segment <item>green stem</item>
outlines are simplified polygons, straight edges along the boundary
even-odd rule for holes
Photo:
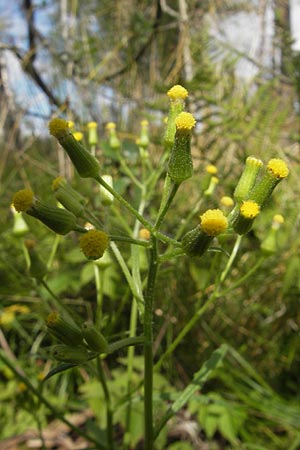
[[[222,271],[219,281],[218,289],[227,276],[237,255],[239,249],[242,241],[243,235],[238,235],[236,239],[235,243],[230,256],[228,260],[225,269]]]
[[[27,248],[24,242],[24,240],[22,240],[22,248],[26,265],[27,270],[29,270],[31,262],[30,259],[29,253]]]
[[[110,240],[113,241],[125,242],[139,246],[148,247],[150,246],[149,242],[137,239],[132,238],[128,236],[116,235],[109,235]]]
[[[131,396],[130,396],[132,388],[132,384],[133,366],[135,350],[134,346],[129,346],[127,353],[127,387],[128,403],[126,413],[126,433],[124,439],[124,443],[128,446],[130,443],[130,436],[131,414]],[[136,337],[136,330],[138,313],[137,302],[133,300],[131,310],[130,320],[129,337],[132,338]]]
[[[46,288],[44,289],[46,289],[53,299],[56,306],[57,307],[63,309],[65,313],[68,317],[72,321],[76,320],[78,323],[82,323],[82,318],[73,310],[63,303],[61,299],[57,296],[55,294],[51,289],[44,279],[39,282]]]
[[[127,222],[124,218],[122,214],[120,214],[120,212],[113,203],[111,206],[110,204],[110,208],[114,213],[117,218],[120,225],[122,225],[122,226],[126,232],[130,235],[132,231],[130,226],[129,226]]]
[[[239,286],[246,280],[254,273],[257,271],[257,270],[265,260],[266,258],[265,256],[261,256],[255,265],[242,277],[234,283],[227,289],[226,289],[220,293],[220,296],[226,295],[237,287]]]
[[[145,295],[144,331],[144,336],[145,340],[144,345],[144,409],[145,431],[145,450],[152,450],[154,441],[153,434],[153,331],[152,327],[153,315],[153,305],[154,291],[158,265],[157,256],[157,245],[156,238],[152,235],[152,247],[150,251],[150,257],[149,270]]]
[[[129,203],[124,199],[122,195],[121,195],[116,191],[99,176],[98,176],[94,179],[112,194],[120,203],[138,219],[145,227],[146,228],[150,230],[153,230],[153,226]]]
[[[141,189],[143,188],[143,186],[141,182],[137,179],[130,169],[126,163],[124,159],[119,152],[119,159],[121,166],[122,167],[124,171],[133,182],[137,186]]]
[[[100,357],[97,357],[97,367],[99,379],[101,383],[103,390],[106,403],[106,418],[107,424],[106,428],[107,432],[107,438],[108,450],[112,450],[114,449],[113,426],[113,413],[110,395],[102,365],[102,363]]]
[[[94,274],[96,290],[97,303],[95,320],[95,324],[98,330],[100,330],[101,326],[102,315],[103,299],[103,292],[104,274],[104,270],[100,270],[96,263],[95,265],[94,263]]]
[[[162,364],[167,357],[174,352],[174,351],[184,338],[188,332],[192,329],[199,319],[213,302],[217,297],[217,290],[212,295],[200,309],[198,309],[191,319],[187,323],[172,343],[168,347],[166,351],[161,357],[157,363],[155,364],[154,369],[156,372],[162,365]]]
[[[240,234],[237,238],[229,259],[227,263],[225,268],[221,274],[219,281],[214,291],[211,296],[202,307],[198,309],[194,315],[184,327],[179,334],[171,344],[166,351],[155,365],[154,370],[158,370],[161,366],[167,356],[174,352],[174,351],[184,338],[188,332],[192,329],[199,319],[206,311],[209,307],[220,295],[220,288],[222,284],[225,280],[231,268],[236,256],[241,243],[242,237]]]
[[[171,244],[176,246],[180,245],[177,241],[157,231],[153,225],[148,221],[133,207],[116,191],[110,186],[99,176],[95,180],[101,185],[105,187],[124,207],[134,215],[141,224],[151,232],[160,240],[165,243]]]
[[[93,437],[87,434],[79,428],[70,422],[47,400],[35,386],[33,386],[26,376],[21,373],[16,367],[15,361],[11,361],[7,358],[0,351],[0,358],[10,369],[18,379],[24,383],[27,387],[40,401],[43,404],[50,410],[55,417],[63,422],[71,429],[76,433],[91,442],[95,444],[99,450],[107,450],[106,446]]]
[[[133,346],[128,348],[127,357],[127,387],[128,403],[126,413],[126,428],[127,432],[124,438],[124,442],[126,445],[130,445],[130,438],[131,410],[132,405],[131,400],[132,379],[134,358],[135,350]],[[132,270],[132,278],[138,293],[143,300],[143,293],[140,270],[140,258],[139,260],[140,250],[138,247],[133,245],[131,248]],[[129,336],[132,338],[136,336],[136,331],[138,315],[138,306],[136,301],[134,298],[131,305],[130,323]],[[143,214],[145,207],[145,195],[146,193],[144,185],[141,192],[141,198],[138,213]],[[140,223],[136,219],[133,231],[133,238],[137,238],[139,233]],[[144,173],[142,178],[144,180]]]
[[[166,200],[162,206],[158,214],[156,222],[154,227],[157,229],[159,228],[164,218],[164,217],[168,210],[177,191],[180,185],[180,183],[174,183],[172,180],[168,193]]]
[[[144,337],[142,336],[139,336],[135,337],[130,337],[122,339],[111,344],[109,344],[108,351],[109,354],[129,346],[133,346],[141,344],[145,343],[144,342]]]
[[[185,254],[184,250],[182,248],[178,248],[172,251],[168,252],[167,252],[159,256],[158,260],[160,264],[161,263],[167,261],[175,257],[181,256]]]
[[[54,240],[51,251],[47,264],[47,268],[49,271],[52,267],[54,258],[57,251],[57,250],[61,237],[60,235],[56,234]]]
[[[121,268],[129,286],[133,295],[137,301],[141,312],[143,311],[143,300],[137,291],[133,280],[129,270],[125,261],[118,248],[114,242],[110,242],[110,247],[114,254]]]

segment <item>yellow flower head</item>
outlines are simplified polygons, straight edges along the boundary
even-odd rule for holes
[[[142,127],[147,127],[149,124],[150,123],[146,120],[142,120],[140,123]]]
[[[96,129],[98,126],[97,122],[88,122],[87,126],[88,128],[89,129]]]
[[[212,236],[216,236],[224,232],[227,228],[228,224],[227,219],[223,213],[220,209],[210,209],[200,216],[201,228],[207,235]]]
[[[34,193],[29,189],[23,189],[14,194],[12,201],[13,205],[17,212],[26,212],[33,204],[34,197]]]
[[[180,99],[184,100],[188,95],[188,92],[183,86],[179,85],[174,85],[167,93],[168,97],[172,100]]]
[[[49,121],[49,130],[50,134],[59,139],[69,132],[69,122],[63,119],[59,118],[55,118]]]
[[[9,306],[4,310],[9,311],[16,313],[20,313],[25,314],[30,312],[30,310],[28,306],[19,304],[14,304],[10,306]]]
[[[72,121],[68,121],[68,126],[71,130],[74,126],[74,122]]]
[[[219,179],[215,176],[214,175],[211,179],[211,182],[215,184],[218,184],[219,183]]]
[[[83,252],[88,259],[92,259],[94,260],[98,259],[102,257],[104,252],[107,248],[109,244],[109,238],[106,233],[99,230],[90,230],[84,234],[80,239],[80,247]]]
[[[213,175],[217,174],[218,170],[216,166],[211,164],[210,164],[208,165],[207,165],[205,169],[207,173]]]
[[[195,126],[196,122],[196,121],[192,114],[187,112],[182,112],[176,117],[175,121],[176,129],[178,130],[185,131],[189,131]]]
[[[267,166],[267,170],[272,173],[275,177],[281,179],[281,178],[285,178],[288,176],[289,172],[289,170],[286,164],[282,159],[278,159],[274,158],[269,161]]]
[[[114,129],[112,130],[116,129],[116,124],[113,122],[108,122],[105,128],[107,129],[105,130],[110,130]]]
[[[244,201],[241,206],[240,208],[240,212],[242,216],[248,219],[254,219],[260,212],[260,206],[254,201],[248,200],[250,201]]]
[[[234,205],[234,201],[231,197],[227,196],[223,196],[220,201],[223,206],[230,207]]]
[[[279,225],[283,224],[284,222],[284,217],[280,214],[276,214],[275,216],[274,214],[273,221],[273,222]]]

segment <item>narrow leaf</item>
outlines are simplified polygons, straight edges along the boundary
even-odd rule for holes
[[[159,433],[165,425],[169,419],[175,415],[188,401],[193,395],[197,391],[202,388],[205,382],[212,377],[216,369],[220,366],[228,348],[226,344],[222,344],[218,349],[214,351],[210,357],[203,365],[199,371],[195,373],[193,379],[189,385],[184,389],[177,399],[173,404],[168,410],[165,416],[159,424],[155,433],[155,437],[157,437]]]
[[[43,382],[47,380],[53,376],[61,372],[63,372],[69,369],[77,366],[76,364],[68,363],[63,363],[58,366],[50,370],[43,380]]]

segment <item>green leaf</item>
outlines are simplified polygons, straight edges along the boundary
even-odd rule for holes
[[[213,352],[211,356],[203,365],[199,371],[195,373],[192,382],[186,387],[173,404],[168,410],[166,414],[155,431],[155,438],[161,430],[166,424],[170,418],[174,416],[189,400],[199,389],[201,389],[205,382],[212,377],[216,369],[220,366],[228,348],[227,344],[223,344],[218,349]]]
[[[66,363],[64,363],[50,370],[43,380],[43,382],[47,380],[53,376],[57,374],[65,371],[71,368],[73,368],[77,366],[76,364]]]

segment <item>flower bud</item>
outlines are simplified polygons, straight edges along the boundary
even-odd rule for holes
[[[147,120],[143,120],[142,122],[141,120],[141,129],[140,136],[137,142],[138,146],[143,148],[146,149],[148,148],[149,144],[149,125]]]
[[[186,234],[183,238],[182,241],[183,248],[188,255],[193,256],[201,256],[207,249],[212,241],[214,237],[226,231],[228,224],[227,220],[222,211],[218,209],[208,210],[200,216],[200,225]]]
[[[251,190],[255,184],[258,174],[260,170],[263,165],[262,161],[254,157],[250,156],[246,160],[245,166],[243,172],[237,185],[234,192],[234,197],[238,203],[240,203],[247,198]]]
[[[20,190],[14,194],[12,201],[12,203],[14,207],[17,212],[25,212],[33,205],[34,201],[34,194],[31,190],[27,189],[22,189],[24,190]]]
[[[121,145],[120,141],[117,136],[116,131],[116,124],[113,122],[109,122],[106,126],[106,130],[108,131],[109,137],[109,144],[111,148],[111,149],[118,150],[120,149]]]
[[[98,162],[95,157],[80,144],[69,131],[68,123],[64,119],[54,118],[49,123],[49,128],[50,134],[54,136],[59,142],[68,154],[78,173],[82,178],[89,178],[87,177],[95,178],[99,175],[100,167]]]
[[[232,224],[233,228],[237,233],[241,235],[245,234],[251,230],[254,220],[260,212],[260,206],[256,202],[249,200],[251,201],[244,201],[241,205],[239,209],[239,213],[234,220]]]
[[[175,120],[178,115],[183,111],[186,97],[188,96],[188,92],[185,88],[180,85],[175,85],[169,90],[167,94],[170,100],[169,111],[164,140],[165,146],[167,150],[171,149],[174,143],[176,130]]]
[[[210,179],[209,185],[207,189],[204,191],[204,195],[206,196],[210,196],[213,195],[214,192],[216,187],[219,182],[219,180],[216,176],[212,176]]]
[[[68,233],[73,230],[78,230],[79,228],[76,223],[76,218],[74,214],[64,209],[53,206],[49,206],[46,202],[37,201],[31,208],[27,210],[27,214],[28,214],[36,218],[57,234],[64,235]]]
[[[104,232],[99,230],[90,230],[84,234],[80,238],[80,247],[83,252],[88,259],[96,260],[102,257],[109,244],[109,239],[108,235]]]
[[[227,208],[232,207],[234,205],[234,201],[231,197],[227,196],[223,196],[220,201],[221,204]]]
[[[60,202],[67,210],[71,212],[76,216],[82,216],[84,212],[84,208],[85,200],[78,192],[71,187],[63,177],[58,177],[53,180],[52,185],[52,189],[54,193],[56,200]]]
[[[101,203],[105,206],[109,206],[113,203],[114,199],[114,197],[104,186],[100,185],[100,191]],[[111,175],[103,175],[102,178],[109,186],[113,188],[113,180]]]
[[[180,183],[193,175],[193,165],[191,153],[191,131],[196,122],[192,114],[184,112],[182,112],[175,118],[176,129],[175,140],[170,157],[167,170],[170,177],[175,183]]]
[[[89,355],[88,351],[85,347],[81,346],[75,347],[67,345],[59,344],[52,347],[52,356],[57,360],[63,362],[75,364],[82,364],[88,361],[90,355]]]
[[[61,317],[57,310],[48,315],[46,322],[47,327],[54,336],[65,344],[70,345],[77,345],[82,344],[83,338],[80,331],[76,326],[71,324]]]
[[[207,165],[205,169],[208,174],[212,175],[216,175],[218,171],[217,167],[214,165],[210,164],[208,165]]]
[[[278,231],[284,220],[283,216],[282,216],[278,214],[273,217],[272,225],[266,238],[262,241],[261,245],[261,249],[264,254],[267,255],[271,255],[277,252],[278,248],[278,241],[277,239]]]
[[[263,177],[257,185],[253,188],[248,197],[250,199],[256,202],[259,206],[263,207],[270,197],[273,191],[279,182],[288,176],[289,170],[286,164],[283,160],[274,158],[270,160],[267,166],[267,169]]]
[[[97,130],[98,124],[95,122],[90,122],[87,124],[88,130],[88,141],[89,145],[93,146],[97,144],[98,142],[98,137]]]
[[[102,353],[106,353],[108,349],[108,344],[106,339],[105,338],[97,329],[93,324],[86,322],[82,325],[82,334],[88,346],[91,350],[102,354]]]
[[[19,237],[21,237],[28,233],[29,229],[27,224],[23,218],[22,213],[16,211],[15,207],[11,204],[11,209],[13,216],[14,223],[12,232],[14,236]]]

